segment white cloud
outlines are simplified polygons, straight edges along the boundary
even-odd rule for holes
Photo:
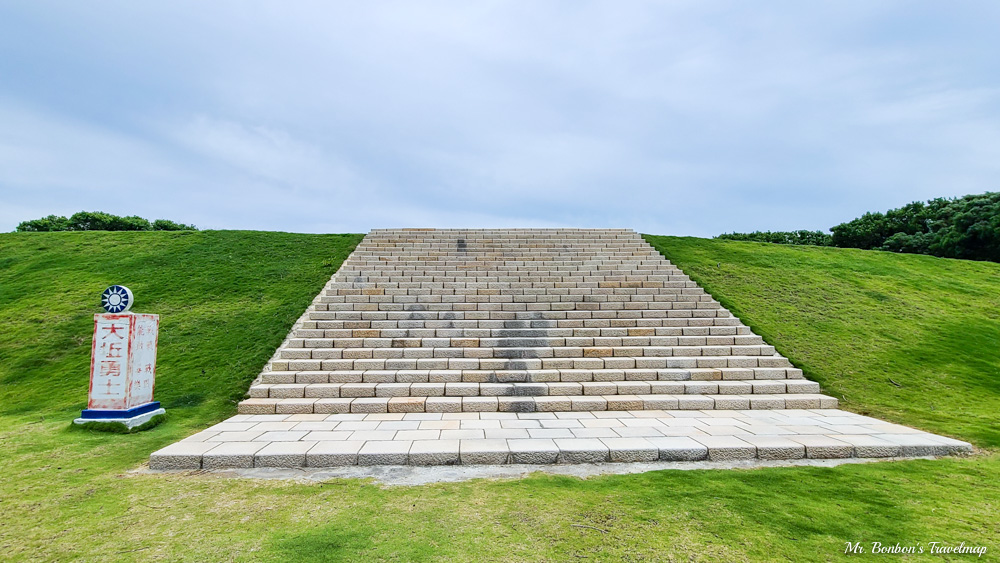
[[[218,165],[229,167],[235,174],[245,174],[269,184],[286,188],[294,193],[308,193],[333,197],[350,197],[367,188],[365,181],[340,158],[327,152],[321,147],[295,138],[288,132],[261,125],[249,125],[202,116],[198,116],[171,132],[177,144]]]

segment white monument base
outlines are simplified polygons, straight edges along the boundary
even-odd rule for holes
[[[155,408],[151,410],[139,408],[139,413],[128,417],[129,411],[121,411],[122,417],[115,417],[112,411],[103,411],[97,416],[87,416],[78,418],[74,420],[74,424],[85,424],[90,422],[111,423],[120,423],[124,424],[130,429],[141,425],[149,421],[154,417],[165,413],[165,408],[159,408],[159,403],[155,403]],[[95,411],[84,411],[84,416]]]

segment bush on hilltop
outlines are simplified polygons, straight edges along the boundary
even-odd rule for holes
[[[899,208],[882,212],[869,212],[858,218],[832,227],[832,234],[813,231],[736,233],[718,235],[717,239],[740,240],[786,244],[802,244],[922,254],[944,257],[1000,262],[1000,192],[988,192],[983,194],[968,195],[958,198],[938,198],[923,202],[914,202]]]
[[[21,222],[16,228],[17,232],[85,231],[146,231],[161,230],[165,231],[198,230],[194,225],[187,225],[164,219],[158,219],[152,222],[139,216],[127,216],[123,217],[98,211],[92,212],[81,211],[68,218],[61,216],[52,215],[39,219]]]

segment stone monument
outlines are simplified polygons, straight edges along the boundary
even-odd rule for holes
[[[93,422],[116,422],[125,424],[129,428],[136,427],[165,412],[158,402],[153,400],[159,316],[154,314],[136,314],[129,311],[133,303],[133,294],[126,286],[112,285],[102,293],[102,305],[106,312],[102,314],[95,313],[88,406],[74,422],[78,424]]]

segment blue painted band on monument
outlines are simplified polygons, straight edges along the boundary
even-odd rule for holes
[[[81,418],[97,420],[106,419],[114,419],[131,418],[137,416],[156,410],[160,408],[160,402],[155,401],[124,410],[102,409],[86,409],[82,411]]]

